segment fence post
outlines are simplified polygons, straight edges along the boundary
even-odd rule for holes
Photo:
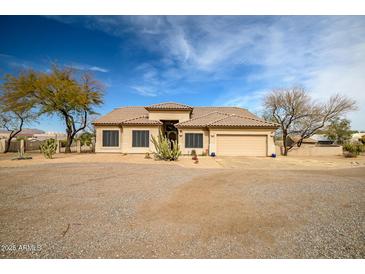
[[[0,153],[3,153],[5,151],[6,143],[6,139],[0,139]]]
[[[57,144],[57,146],[56,153],[60,153],[61,151],[61,140],[56,140]]]
[[[76,149],[77,153],[81,153],[81,142],[78,138],[76,141]]]
[[[22,139],[20,141],[20,151],[21,155],[23,155],[25,151],[25,141],[26,140]]]

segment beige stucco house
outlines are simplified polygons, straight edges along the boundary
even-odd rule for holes
[[[214,153],[219,156],[269,156],[276,151],[273,137],[278,125],[264,120],[256,116],[245,109],[236,107],[193,107],[177,103],[161,103],[144,107],[136,106],[117,108],[93,122],[96,129],[96,152],[131,153],[139,153],[154,152],[154,147],[151,141],[151,135],[157,136],[161,130],[170,140],[178,140],[183,154],[190,154],[193,149],[199,154],[206,153],[210,155]]]

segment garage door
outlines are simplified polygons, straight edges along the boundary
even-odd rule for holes
[[[267,146],[267,135],[251,135],[253,136],[245,135],[217,135],[217,155],[220,156],[266,156]]]

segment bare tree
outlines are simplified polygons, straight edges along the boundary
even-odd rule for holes
[[[264,98],[265,117],[279,124],[282,136],[284,151],[283,153],[285,156],[292,147],[287,145],[287,139],[289,134],[295,134],[299,136],[299,140],[296,142],[297,146],[301,146],[303,139],[310,137],[318,130],[325,126],[334,119],[335,119],[352,110],[356,110],[356,102],[342,95],[335,95],[330,98],[328,102],[324,103],[317,102],[311,99],[307,91],[300,87],[294,87],[287,89],[282,89],[274,90]]]

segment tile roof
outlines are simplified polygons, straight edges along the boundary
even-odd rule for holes
[[[235,114],[240,116],[256,118],[257,119],[261,119],[255,115],[247,110],[247,109],[236,107],[194,107],[191,116],[192,119],[196,117],[199,117],[208,114],[212,112],[219,112],[224,113]]]
[[[191,119],[191,120],[186,121],[176,124],[176,127],[271,127],[276,128],[277,124],[265,121],[261,119],[257,118],[248,117],[240,116],[235,114],[225,113],[215,111],[205,115]]]
[[[309,137],[310,138],[304,138],[302,142],[302,143],[313,144],[317,143],[318,141],[314,139]],[[298,143],[301,137],[298,135],[294,135],[292,134],[287,137],[290,138],[294,143]]]
[[[176,127],[257,127],[277,127],[277,125],[263,120],[245,109],[236,107],[192,107],[191,119],[187,121],[178,123]],[[94,125],[160,125],[161,121],[151,120],[148,119],[148,107],[138,106],[133,107],[124,107],[115,109],[111,112],[101,117],[93,122]],[[176,103],[163,103],[151,106],[164,105],[160,110],[176,110],[176,108],[170,109],[167,107],[175,107],[179,105],[180,109],[189,109],[191,107]],[[155,108],[151,108],[156,110],[160,108]]]
[[[162,125],[164,124],[160,121],[156,120],[152,120],[148,119],[148,116],[142,116],[140,117],[134,118],[127,120],[124,121],[120,124],[125,125]]]
[[[99,118],[93,122],[93,124],[98,125],[118,125],[122,123],[124,121],[143,116],[143,115],[148,116],[148,111],[142,106],[135,106],[131,107],[124,107],[115,109],[107,114]]]
[[[167,103],[163,103],[155,104],[145,107],[146,110],[192,110],[194,109],[190,106],[173,102],[165,102]]]

